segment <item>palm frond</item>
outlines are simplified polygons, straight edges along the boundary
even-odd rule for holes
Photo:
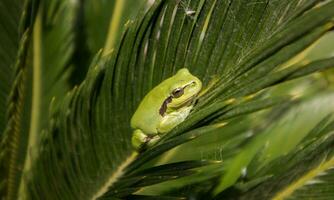
[[[11,84],[13,83],[15,67],[14,66],[16,61],[15,60],[19,48],[20,38],[22,35],[19,30],[19,26],[21,14],[23,9],[19,2],[21,1],[2,1],[0,4],[0,9],[1,11],[0,18],[8,20],[1,21],[0,26],[0,40],[1,46],[0,53],[1,61],[0,68],[1,66],[0,83],[1,81],[0,89],[1,93],[0,94],[0,138],[2,138],[5,127],[6,121],[6,109],[11,88]]]
[[[300,105],[300,107],[293,107],[284,117],[279,120],[276,120],[274,124],[263,132],[256,135],[244,148],[231,162],[227,168],[226,176],[224,175],[220,184],[219,189],[215,189],[221,191],[233,185],[242,174],[242,170],[252,171],[252,168],[258,169],[262,166],[267,164],[271,160],[282,155],[287,154],[298,145],[298,144],[311,130],[316,124],[318,119],[322,119],[332,112],[333,107],[329,104],[332,94],[330,93],[313,100]],[[310,106],[319,101],[324,102],[327,106],[321,108],[317,107],[317,114],[314,114]],[[249,165],[253,159],[257,161],[255,165],[249,168]],[[296,117],[297,112],[303,113],[300,117]],[[261,151],[261,155],[256,158],[253,158]],[[292,120],[295,122],[292,124],[286,123]],[[304,121],[310,121],[306,125]],[[292,130],[294,134],[291,134]],[[288,137],[290,139],[286,141]]]
[[[1,133],[0,138],[1,155],[0,156],[0,167],[1,171],[0,176],[1,180],[0,182],[1,186],[0,193],[1,196],[7,196],[8,199],[14,199],[16,196],[16,188],[15,184],[20,177],[20,169],[18,166],[24,159],[19,153],[26,147],[20,143],[25,138],[25,134],[22,134],[22,129],[24,129],[26,124],[23,119],[23,116],[27,114],[26,110],[29,106],[29,102],[26,102],[26,98],[28,91],[26,87],[29,71],[27,66],[28,60],[28,51],[31,38],[31,23],[34,19],[34,9],[37,4],[33,1],[25,1],[24,7],[20,7],[17,2],[8,2],[4,1],[1,4],[6,11],[2,12],[6,15],[13,14],[11,24],[4,24],[3,39],[6,40],[1,47],[9,48],[8,54],[6,59],[14,59],[3,63],[4,64],[1,68],[5,73],[3,74],[6,80],[3,81],[3,88],[0,109],[5,109],[7,112],[1,112],[1,123],[6,121],[6,126],[0,128]],[[6,87],[7,84],[11,84],[10,94]],[[14,12],[9,14],[8,11]],[[15,60],[12,56],[13,56],[17,59]]]
[[[332,174],[333,162],[332,153],[333,139],[332,135],[333,127],[331,127],[331,130],[325,132],[326,134],[304,142],[302,143],[291,153],[275,160],[257,173],[256,177],[263,176],[267,174],[271,176],[269,179],[256,185],[251,189],[241,195],[240,194],[240,199],[255,199],[262,198],[283,199],[287,197],[292,199],[309,198],[315,197],[323,199],[329,199],[332,197],[331,190],[327,190],[331,187],[332,181]]]
[[[67,68],[66,62],[71,54],[71,42],[67,40],[57,50],[67,49],[65,56],[52,56],[55,68],[49,71],[54,75],[45,76],[53,84],[43,101],[50,101],[52,95],[57,95],[56,100],[50,109],[50,119],[46,120],[39,119],[37,128],[29,137],[39,133],[47,127],[36,139],[37,143],[29,143],[29,150],[35,152],[29,157],[30,167],[24,169],[24,187],[18,196],[30,199],[49,199],[51,194],[53,199],[88,199],[128,197],[135,198],[147,198],[134,193],[143,187],[190,175],[198,165],[193,165],[178,175],[164,174],[160,171],[158,176],[151,174],[145,178],[145,170],[157,169],[146,165],[162,154],[175,147],[205,135],[223,133],[226,124],[233,124],[233,118],[240,119],[244,114],[266,109],[291,99],[291,95],[282,94],[278,97],[266,98],[264,89],[333,66],[334,62],[333,58],[323,58],[307,64],[284,65],[328,32],[333,28],[334,1],[248,1],[184,0],[180,1],[168,0],[157,0],[149,9],[132,22],[127,23],[122,37],[112,51],[105,51],[96,54],[82,83],[70,91],[63,97],[68,88],[65,84]],[[131,130],[129,121],[135,109],[146,93],[163,80],[173,74],[182,67],[186,67],[207,85],[212,81],[211,88],[201,95],[195,108],[187,120],[171,131],[155,146],[142,153],[135,152],[131,144]],[[216,194],[235,183],[240,175],[240,170],[235,170],[249,163],[263,145],[267,137],[264,133],[250,139],[244,134],[235,139],[237,144],[229,146],[232,153],[236,156],[224,165],[224,177],[215,190]],[[239,147],[246,144],[248,152],[238,154]],[[66,26],[54,29],[56,33],[68,30]],[[70,40],[71,30],[63,37]],[[117,189],[117,185],[129,186]],[[217,177],[216,172],[209,178]],[[43,33],[43,23],[39,28]],[[38,31],[36,24],[34,31]]]
[[[125,198],[125,199],[142,200],[153,200],[157,199],[166,200],[184,200],[186,199],[185,197],[181,197],[165,196],[160,196],[162,195],[157,196],[141,195],[130,195]],[[103,197],[102,199],[104,199]]]
[[[116,45],[118,43],[125,28],[125,24],[136,16],[141,8],[144,8],[145,1],[135,1],[135,2],[127,0],[121,1],[109,1],[98,0],[92,1],[82,2],[83,9],[82,12],[83,21],[87,40],[87,47],[90,55],[94,55],[98,51],[103,48],[108,52],[112,50]]]
[[[56,102],[62,97],[68,89],[66,80],[68,77],[69,72],[66,68],[72,50],[70,44],[73,39],[68,33],[72,31],[69,7],[69,3],[52,1],[43,3],[39,6],[37,1],[27,1],[21,22],[21,28],[24,32],[21,47],[18,56],[15,81],[11,93],[10,106],[7,111],[9,120],[7,124],[5,135],[7,139],[1,143],[10,153],[9,157],[3,156],[4,160],[10,160],[7,176],[4,180],[7,181],[7,191],[6,198],[11,199],[15,199],[22,187],[24,187],[22,172],[29,170],[31,163],[31,147],[38,144],[38,135],[46,126],[48,122],[48,110],[51,99],[57,96],[58,100],[53,100],[55,108],[57,106]],[[33,47],[29,47],[33,39]],[[38,14],[36,18],[34,17],[38,9]],[[53,41],[52,47],[48,46]],[[64,21],[71,24],[63,24]]]

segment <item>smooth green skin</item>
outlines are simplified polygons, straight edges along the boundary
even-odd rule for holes
[[[201,81],[190,73],[187,68],[182,68],[173,76],[165,80],[151,90],[143,99],[131,119],[131,126],[134,130],[132,138],[132,145],[139,151],[142,149],[149,147],[156,143],[160,138],[160,134],[166,133],[185,120],[189,114],[194,104],[194,99],[196,98],[202,87]],[[172,96],[173,90],[183,88],[183,94],[178,97]],[[166,112],[162,115],[160,109],[164,103],[166,106]],[[172,102],[166,103],[165,100],[169,98]]]

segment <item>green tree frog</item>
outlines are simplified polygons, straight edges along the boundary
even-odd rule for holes
[[[202,82],[196,77],[191,74],[186,68],[182,68],[173,76],[165,80],[151,90],[143,99],[131,119],[131,126],[134,130],[132,138],[132,145],[139,151],[153,145],[159,140],[161,135],[168,132],[186,119],[194,105],[196,98],[202,87]]]

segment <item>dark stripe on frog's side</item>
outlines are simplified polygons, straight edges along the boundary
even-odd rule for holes
[[[167,98],[166,99],[161,106],[159,110],[159,114],[162,116],[164,116],[165,112],[166,113],[168,106],[167,108],[168,103],[171,103],[173,98],[174,98],[172,94],[171,96],[170,96]],[[182,88],[183,90],[189,85],[193,83],[194,83],[194,81],[186,85]],[[182,106],[189,103],[189,100],[188,102],[184,102],[186,103],[182,105]],[[181,97],[183,94],[182,92],[182,94]],[[180,97],[175,97],[178,98]]]
[[[172,98],[174,97],[170,96],[167,98],[166,99],[161,106],[159,110],[159,114],[162,116],[164,116],[165,112],[166,114],[167,108],[167,104],[171,102],[172,102]]]

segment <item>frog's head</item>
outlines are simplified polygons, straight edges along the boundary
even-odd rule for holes
[[[170,94],[170,98],[167,107],[170,109],[174,110],[187,105],[192,102],[192,101],[197,95],[200,91],[202,87],[202,84],[200,80],[196,77],[191,74],[186,68],[181,68],[173,77],[173,83],[170,88],[169,90]]]

